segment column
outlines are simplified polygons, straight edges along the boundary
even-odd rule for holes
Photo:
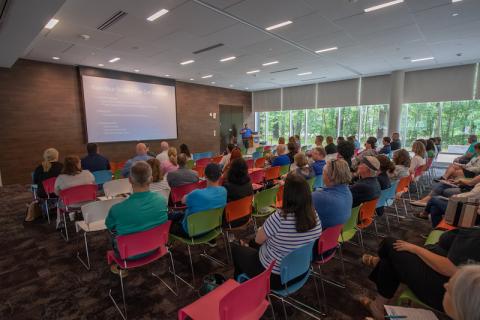
[[[390,107],[389,110],[388,133],[390,137],[393,132],[399,132],[400,130],[401,114],[403,102],[404,92],[404,85],[405,73],[403,70],[400,70],[392,72],[391,77]]]

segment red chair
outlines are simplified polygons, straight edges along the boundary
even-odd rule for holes
[[[263,170],[252,170],[249,174],[252,184],[254,191],[261,189],[263,187],[263,183],[265,176],[265,171]]]
[[[199,159],[195,162],[195,166],[198,167],[205,167],[210,163],[212,162],[212,158],[201,158],[203,159]]]
[[[411,180],[415,183],[417,194],[417,198],[420,199],[420,195],[421,191],[423,194],[423,190],[422,183],[419,184],[421,178],[424,172],[426,171],[427,166],[426,164],[416,168],[414,173],[413,180]]]
[[[214,157],[211,159],[211,162],[219,164],[221,161],[223,157],[222,155]]]
[[[283,199],[284,189],[284,185],[280,185],[277,192],[276,197],[276,208],[280,209],[281,208],[283,207]]]
[[[207,186],[207,180],[201,180],[197,182],[198,186],[198,189],[205,189]]]
[[[263,151],[267,151],[271,150],[271,146],[264,146],[264,147]]]
[[[127,310],[125,296],[125,292],[122,275],[123,270],[133,269],[147,265],[159,259],[169,253],[176,290],[174,290],[163,280],[157,274],[153,273],[151,274],[159,279],[170,291],[177,295],[178,291],[177,278],[175,271],[172,254],[166,245],[168,240],[169,230],[172,221],[168,221],[149,230],[126,235],[121,235],[116,237],[118,252],[117,254],[112,250],[107,251],[107,261],[108,265],[115,263],[119,269],[119,275],[124,308],[124,314],[121,310],[112,295],[112,289],[109,290],[109,296],[117,309],[125,320],[127,317]],[[137,256],[151,252],[148,256],[137,259],[128,259]]]
[[[255,162],[254,167],[257,168],[264,168],[266,160],[266,158],[264,157],[262,157],[255,160]]]
[[[254,159],[250,159],[246,160],[246,161],[248,169],[253,169],[254,167],[254,163],[255,165]]]
[[[185,209],[185,206],[177,204],[181,203],[183,197],[188,194],[192,191],[196,189],[199,189],[199,182],[193,182],[195,183],[191,183],[176,187],[171,187],[170,197],[172,208],[177,209]]]
[[[230,279],[216,289],[189,305],[179,310],[178,315],[178,320],[183,320],[188,317],[197,320],[244,320],[246,319],[251,320],[260,319],[270,304],[272,314],[274,311],[269,297],[270,289],[270,277],[274,264],[273,262],[265,271],[253,278],[241,284],[232,279]]]
[[[265,180],[269,181],[272,180],[278,179],[280,176],[280,166],[275,166],[273,167],[267,168],[265,171]]]
[[[409,188],[410,184],[412,180],[412,175],[407,176],[399,179],[399,182],[397,186],[395,200],[403,200],[403,204],[405,212],[405,216],[402,216],[402,218],[406,218],[407,212],[406,202],[404,198],[402,198],[403,194],[408,193],[408,195],[411,202],[411,198]],[[400,217],[397,206],[396,201],[394,201],[394,206],[398,223]]]
[[[60,214],[63,219],[64,226],[65,232],[65,236],[61,231],[61,234],[67,242],[69,240],[67,223],[65,214],[80,211],[82,205],[92,201],[96,200],[97,184],[90,184],[88,185],[82,185],[76,186],[66,189],[60,191],[59,199],[61,200],[58,202],[62,204],[66,207],[62,208],[57,205]]]
[[[192,169],[197,172],[199,178],[201,178],[205,177],[205,166],[196,166]]]
[[[55,188],[56,177],[53,177],[42,181],[43,188],[47,197],[48,198],[43,199],[39,199],[43,202],[44,208],[44,212],[47,217],[47,220],[50,225],[49,207],[49,204],[50,200],[58,201],[57,200],[59,199],[55,198],[50,198],[50,194],[54,194]]]

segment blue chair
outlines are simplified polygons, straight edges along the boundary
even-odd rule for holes
[[[315,177],[314,190],[315,190],[319,188],[323,188],[324,184],[323,183],[323,175],[318,175]]]
[[[92,172],[93,175],[95,179],[95,182],[98,186],[100,190],[102,188],[104,183],[112,180],[112,172],[109,170],[99,170],[101,171],[96,171]]]
[[[192,156],[192,158],[194,161],[205,158],[212,158],[213,156],[213,152],[203,152],[201,153],[194,153]]]
[[[387,207],[388,207],[394,202],[396,194],[396,190],[399,182],[398,180],[394,181],[393,181],[390,188],[383,190],[382,190],[376,206],[376,208]],[[388,218],[388,214],[384,214],[386,220],[386,224],[388,232],[390,233],[390,227]],[[376,230],[377,230],[376,219],[374,219],[374,225]]]
[[[280,276],[282,285],[284,285],[284,289],[278,290],[271,290],[271,295],[281,300],[285,317],[287,319],[287,315],[285,307],[285,302],[287,303],[296,309],[309,315],[316,313],[325,316],[322,312],[295,299],[290,296],[304,286],[308,280],[311,274],[311,264],[313,256],[313,248],[315,241],[313,241],[305,245],[296,249],[283,258],[280,265]],[[315,277],[313,277],[315,286],[318,303],[320,307],[320,302],[317,281]],[[249,279],[244,273],[238,276],[237,282],[242,282]],[[287,285],[288,282],[303,275],[303,277],[293,284]]]
[[[263,155],[263,151],[256,151],[252,154],[252,158],[255,160],[262,157]]]

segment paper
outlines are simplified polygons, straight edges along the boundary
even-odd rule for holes
[[[388,316],[393,316],[389,319],[399,319],[420,320],[438,320],[437,316],[433,312],[429,310],[417,308],[411,308],[394,306],[384,305],[385,309],[388,315],[385,318],[389,318]],[[395,317],[398,316],[398,318]]]

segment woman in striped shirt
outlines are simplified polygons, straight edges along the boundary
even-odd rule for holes
[[[276,261],[271,277],[271,289],[281,289],[284,287],[281,283],[280,278],[280,267],[282,259],[294,250],[318,239],[322,231],[321,223],[312,204],[311,191],[307,182],[303,176],[293,173],[289,173],[285,181],[283,200],[283,208],[278,210],[269,217],[265,222],[263,226],[258,229],[255,239],[251,241],[249,245],[241,241],[241,245],[232,245],[232,253],[235,269],[235,278],[240,274],[245,273],[250,277],[254,277],[262,272],[274,261]],[[289,284],[296,282],[297,279],[292,279]],[[298,280],[303,279],[303,275],[297,278]]]

